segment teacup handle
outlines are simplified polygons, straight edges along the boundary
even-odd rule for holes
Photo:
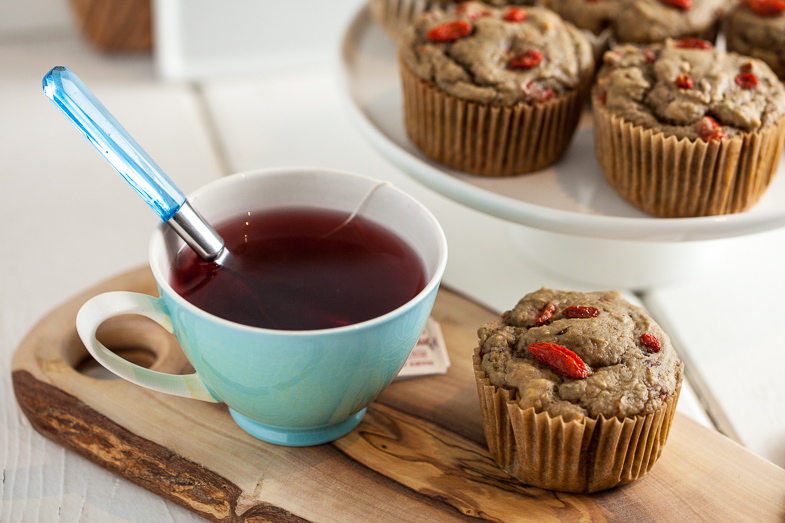
[[[77,331],[90,354],[104,367],[121,378],[138,385],[158,392],[210,402],[220,402],[210,392],[198,374],[182,375],[169,374],[151,370],[127,361],[110,350],[97,340],[96,334],[98,327],[105,321],[112,317],[127,314],[141,315],[151,319],[168,331],[173,332],[170,319],[161,306],[159,299],[148,295],[122,291],[115,291],[98,295],[87,301],[78,312],[76,320]]]

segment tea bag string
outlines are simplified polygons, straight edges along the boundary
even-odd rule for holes
[[[319,238],[323,239],[335,233],[349,224],[354,219],[376,190],[381,187],[391,185],[388,181],[380,181],[370,189],[358,204],[352,213],[340,224]]]

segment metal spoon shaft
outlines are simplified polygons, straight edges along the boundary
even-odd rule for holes
[[[224,247],[223,241],[210,225],[187,203],[185,196],[156,163],[132,137],[77,76],[66,67],[57,66],[43,77],[43,92],[51,99],[81,132],[158,215],[165,221],[205,260],[212,261],[220,255]]]

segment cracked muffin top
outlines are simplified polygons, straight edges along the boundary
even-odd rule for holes
[[[400,60],[418,77],[430,82],[445,92],[462,99],[496,105],[513,105],[519,102],[537,103],[585,86],[590,79],[594,66],[591,45],[581,32],[550,10],[537,7],[514,7],[495,8],[480,2],[465,2],[447,10],[432,10],[419,17],[403,34],[399,43]]]
[[[735,0],[664,0],[541,0],[544,6],[553,10],[580,28],[599,34],[608,29],[617,42],[634,43],[651,43],[661,41],[668,37],[701,36],[707,38],[716,36],[718,23],[722,18],[727,10],[735,4]]]
[[[523,297],[514,308],[478,329],[482,367],[493,386],[517,390],[520,407],[563,417],[567,421],[588,417],[623,418],[655,412],[677,391],[682,379],[683,365],[666,334],[642,308],[632,305],[616,291],[583,293],[543,288]]]
[[[643,48],[628,44],[617,46],[605,53],[593,94],[596,103],[603,104],[608,111],[634,124],[680,138],[707,140],[729,138],[740,134],[763,129],[779,121],[785,114],[785,88],[767,64],[759,60],[737,54],[716,50],[710,43],[694,38],[686,38],[678,41],[669,39],[661,44],[654,44]]]

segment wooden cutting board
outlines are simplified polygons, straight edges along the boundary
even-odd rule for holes
[[[90,296],[111,290],[128,290],[156,294],[151,274],[145,267],[120,276],[87,291],[51,312],[32,329],[15,353],[12,365],[14,390],[21,409],[41,434],[120,476],[213,521],[301,521],[541,521],[782,521],[785,514],[785,471],[679,413],[662,456],[648,475],[626,486],[593,495],[572,495],[527,487],[506,475],[489,456],[484,438],[471,362],[477,328],[495,314],[448,290],[441,289],[432,316],[440,322],[453,364],[446,375],[396,381],[376,400],[357,429],[332,444],[302,448],[281,447],[255,440],[233,424],[225,406],[172,397],[143,389],[121,380],[95,378],[95,367],[73,327],[77,310]],[[124,316],[104,325],[99,335],[106,345],[134,361],[165,372],[191,372],[173,337],[144,318]]]

